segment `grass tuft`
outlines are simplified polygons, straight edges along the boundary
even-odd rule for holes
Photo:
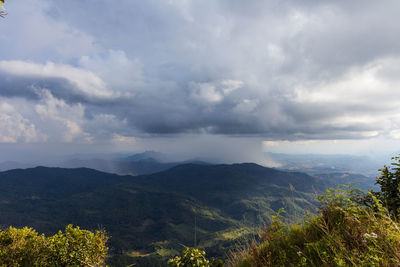
[[[392,218],[376,197],[371,193],[365,193],[359,190],[352,189],[352,187],[343,187],[345,188],[328,190],[325,194],[319,197],[320,207],[318,215],[307,215],[301,224],[288,225],[284,223],[279,212],[273,219],[272,223],[260,235],[261,241],[251,243],[247,248],[233,252],[225,266],[249,267],[264,266],[400,266],[400,234],[398,222]]]

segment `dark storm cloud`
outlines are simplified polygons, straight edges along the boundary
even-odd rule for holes
[[[26,6],[15,1],[9,4],[10,15],[21,10],[22,17],[11,16],[0,25],[0,37],[5,49],[0,52],[0,95],[5,103],[8,98],[25,98],[32,106],[30,114],[20,114],[49,136],[54,135],[66,127],[71,134],[65,138],[82,138],[86,140],[109,139],[116,134],[123,136],[159,136],[173,134],[201,134],[256,136],[268,139],[316,139],[365,138],[382,134],[390,134],[400,123],[399,93],[393,89],[399,87],[400,29],[396,24],[400,3],[390,0],[383,5],[375,1],[189,1],[184,0],[168,1],[57,1],[35,0]],[[45,123],[35,119],[35,112],[40,112],[43,117],[58,122],[49,130]]]
[[[58,98],[63,99],[67,102],[72,103],[80,102],[81,103],[88,103],[89,99],[83,95],[76,94],[75,86],[65,79],[59,78],[49,78],[27,77],[17,77],[10,75],[0,75],[0,96],[10,98],[15,97],[24,98],[32,101],[36,101],[40,99],[40,94],[38,89],[47,88],[51,89],[53,95]]]

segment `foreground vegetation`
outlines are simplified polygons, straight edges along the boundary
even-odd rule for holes
[[[322,205],[318,216],[309,216],[302,225],[294,225],[288,226],[283,223],[278,216],[262,235],[263,243],[253,246],[243,254],[234,254],[230,265],[243,267],[248,266],[382,266],[400,266],[400,234],[399,225],[390,215],[387,210],[375,196],[371,194],[366,195],[357,190],[347,189],[338,189],[330,190],[324,195],[319,198]]]
[[[232,252],[230,257],[225,266],[248,267],[277,266],[400,266],[400,225],[373,192],[367,193],[348,187],[330,190],[318,198],[321,204],[319,215],[309,215],[301,225],[288,225],[283,222],[284,218],[278,213],[269,227],[261,234],[258,243],[255,239],[247,249],[239,248]],[[177,257],[169,261],[169,266],[213,266],[202,251],[186,248],[183,252],[181,257]]]
[[[272,222],[260,236],[260,240],[256,241],[246,249],[240,248],[233,252],[225,266],[247,267],[266,266],[400,266],[400,226],[399,222],[400,198],[400,158],[395,157],[391,167],[386,166],[381,170],[381,174],[377,179],[377,183],[380,187],[380,192],[366,192],[346,186],[339,189],[328,189],[325,194],[319,197],[320,206],[318,214],[306,216],[302,224],[290,225],[284,223],[284,219],[278,211]],[[169,261],[170,266],[212,266],[201,251],[186,249],[182,255]],[[198,265],[198,261],[206,263]],[[186,260],[184,264],[182,259]]]
[[[31,228],[26,228],[19,229],[12,227],[0,232],[0,266],[57,266],[100,266],[104,265],[107,250],[106,243],[108,238],[104,231],[100,231],[92,232],[68,225],[64,232],[59,231],[57,234],[47,237],[42,234],[40,235]]]
[[[342,189],[329,190],[323,195],[319,197],[320,205],[319,215],[313,216],[308,216],[302,225],[285,225],[278,214],[270,225],[261,236],[264,241],[258,244],[254,244],[247,250],[232,255],[229,265],[242,267],[253,266],[400,266],[400,232],[398,216],[400,195],[400,160],[397,156],[391,167],[386,166],[381,170],[381,175],[376,179],[381,190],[377,193],[372,191],[365,193],[347,186]]]

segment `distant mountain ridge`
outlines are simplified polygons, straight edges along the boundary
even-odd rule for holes
[[[42,194],[48,197],[52,196],[56,198],[92,191],[97,188],[128,181],[132,176],[121,176],[98,171],[93,169],[83,168],[68,169],[56,167],[47,167],[39,166],[34,168],[24,169],[17,169],[0,172],[0,192],[2,192],[0,198],[9,195],[15,191],[19,191],[19,194],[24,193],[28,194],[33,193],[38,194]]]
[[[34,164],[30,164],[22,163],[14,161],[5,161],[0,163],[0,172],[3,171],[14,169],[29,168],[33,168],[35,166]]]
[[[208,163],[195,160],[190,160],[179,162],[171,162],[167,160],[167,156],[161,153],[153,151],[146,151],[146,152],[135,154],[128,156],[109,159],[95,159],[97,158],[84,159],[74,158],[59,164],[61,167],[72,168],[87,167],[101,171],[123,175],[144,175],[163,171],[175,166],[187,163],[208,164]]]
[[[264,167],[253,163],[206,165],[201,165],[188,163],[176,166],[161,173],[146,175],[145,178],[140,180],[144,185],[152,184],[172,191],[184,192],[192,194],[196,194],[196,190],[200,188],[219,191],[230,190],[244,190],[244,188],[252,188],[256,186],[272,184],[288,188],[291,186],[300,191],[310,193],[322,188],[323,181],[315,177],[303,173],[295,172],[284,172],[271,168]],[[215,175],[219,179],[214,179]],[[225,186],[220,187],[221,183]]]
[[[167,161],[166,157],[167,156],[162,153],[154,151],[145,151],[145,152],[134,154],[121,159],[125,161],[136,161],[143,160],[152,159],[156,161]]]

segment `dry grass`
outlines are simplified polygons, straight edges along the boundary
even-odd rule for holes
[[[348,188],[328,191],[326,195],[320,197],[321,207],[318,216],[307,216],[302,224],[286,226],[277,215],[272,224],[261,234],[262,242],[251,242],[246,246],[236,250],[230,257],[226,266],[250,267],[265,266],[400,266],[400,234],[398,222],[392,219],[377,199],[370,195],[363,194],[359,191]]]

